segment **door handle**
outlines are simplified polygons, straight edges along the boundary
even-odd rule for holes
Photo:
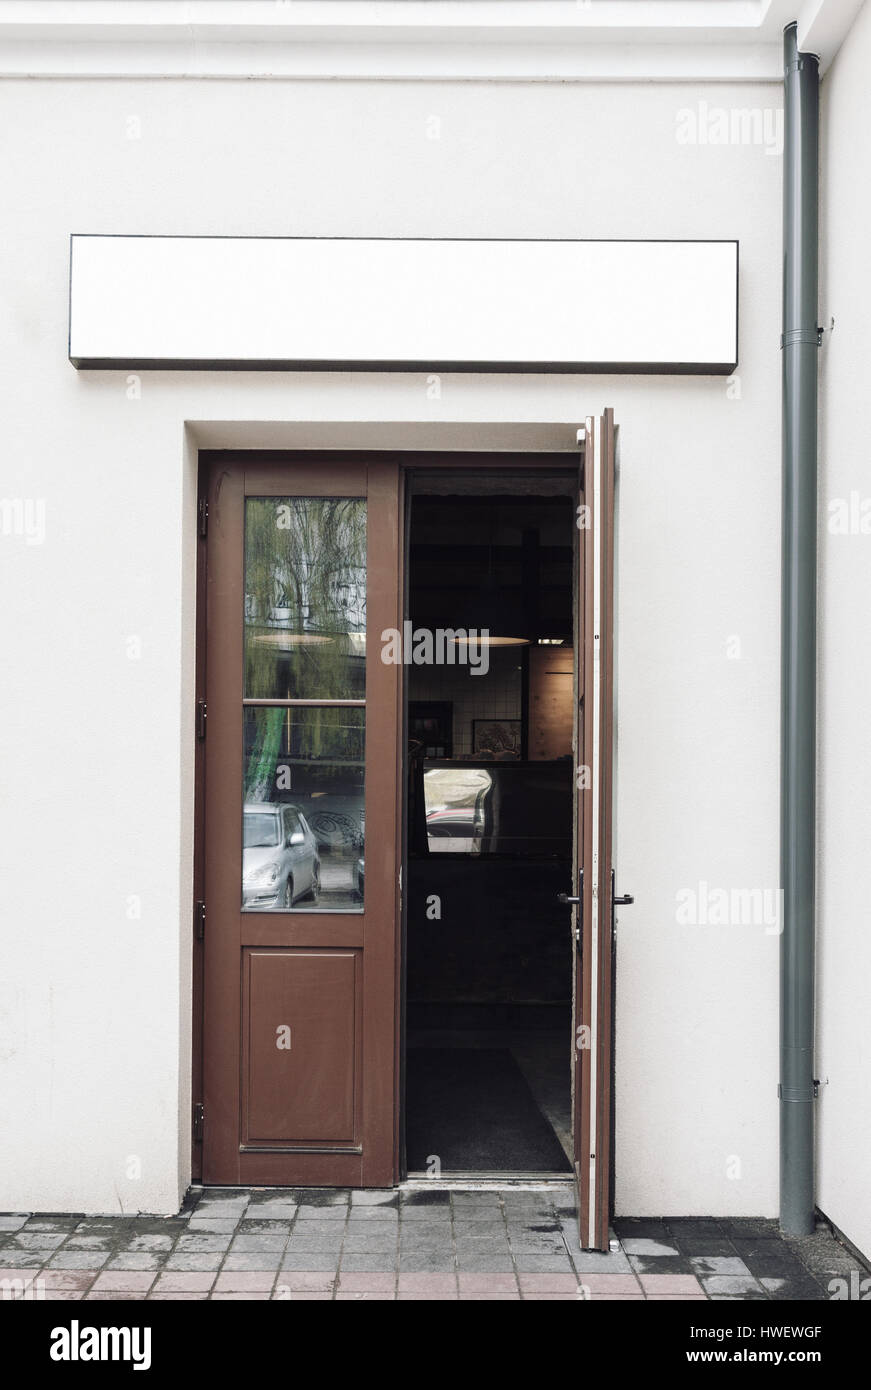
[[[634,903],[634,896],[630,894],[621,895],[619,896],[615,894],[615,871],[612,867],[611,874],[611,888],[612,914],[615,907],[619,905],[629,905]]]
[[[556,895],[559,902],[565,905],[577,905],[582,904],[583,898],[583,879],[584,871],[582,868],[579,873],[579,890],[580,896],[572,896],[565,893],[559,893]]]

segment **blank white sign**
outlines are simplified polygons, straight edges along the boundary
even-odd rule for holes
[[[510,371],[612,371],[728,373],[737,365],[737,242],[320,239],[74,235],[71,244],[69,360],[78,368],[356,369]]]

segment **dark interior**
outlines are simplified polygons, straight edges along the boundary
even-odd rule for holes
[[[405,1148],[407,1173],[557,1174],[571,1169],[571,1033],[572,959],[569,911],[556,896],[571,891],[573,788],[574,475],[462,478],[446,475],[418,478],[410,505],[407,618],[412,632],[450,630],[439,662],[408,663]],[[486,629],[488,640],[470,640]]]

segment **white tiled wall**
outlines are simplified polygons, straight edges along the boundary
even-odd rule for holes
[[[521,648],[494,648],[489,651],[489,668],[486,675],[472,675],[469,666],[451,666],[411,667],[408,698],[412,701],[450,701],[453,706],[453,753],[455,757],[472,753],[472,720],[477,719],[519,719],[521,715],[521,694],[522,688],[521,665]]]

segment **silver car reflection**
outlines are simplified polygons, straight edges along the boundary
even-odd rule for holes
[[[256,910],[278,909],[289,910],[299,899],[305,899],[313,906],[317,904],[320,891],[320,861],[316,839],[301,810],[293,804],[251,803],[243,807],[243,868],[242,899],[244,908]]]

